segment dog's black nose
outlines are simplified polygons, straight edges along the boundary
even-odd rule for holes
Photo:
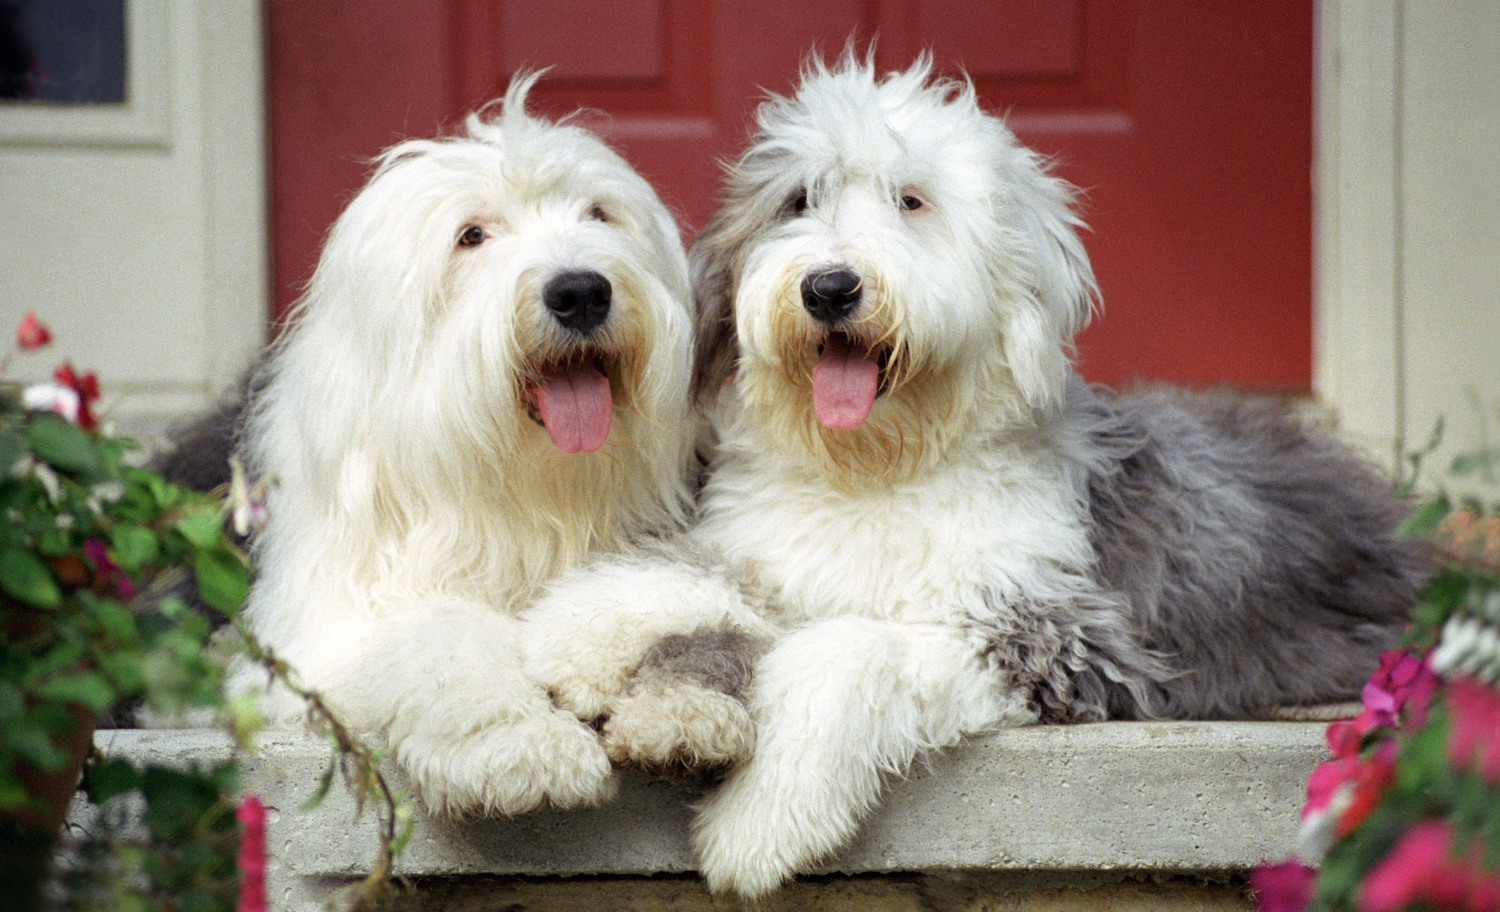
[[[561,325],[580,334],[586,335],[604,322],[609,312],[613,288],[608,279],[600,273],[591,270],[562,272],[545,283],[542,294],[543,302]]]
[[[856,273],[845,268],[808,274],[801,283],[801,293],[805,308],[815,319],[825,323],[835,323],[849,315],[860,301],[862,281]]]

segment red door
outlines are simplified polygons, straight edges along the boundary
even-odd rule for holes
[[[1092,229],[1086,240],[1104,293],[1105,315],[1081,339],[1081,363],[1088,378],[1117,385],[1145,378],[1305,392],[1311,373],[1311,113],[1312,5],[1304,0],[1223,0],[1213,3],[1107,0],[801,0],[796,4],[674,0],[476,0],[318,3],[272,0],[268,3],[273,237],[277,313],[290,303],[310,274],[324,230],[365,176],[367,159],[398,138],[450,130],[467,110],[500,93],[516,67],[551,66],[549,77],[533,94],[533,107],[557,115],[584,106],[600,112],[588,120],[648,177],[693,233],[711,212],[719,175],[717,161],[741,151],[755,103],[766,91],[789,92],[809,47],[837,54],[848,37],[878,36],[876,60],[882,68],[902,67],[930,47],[941,70],[970,73],[990,110],[1004,112],[1023,141],[1057,158],[1059,172],[1084,190],[1083,209]]]

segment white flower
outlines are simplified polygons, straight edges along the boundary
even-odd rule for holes
[[[26,386],[22,391],[21,400],[23,407],[32,411],[52,411],[62,416],[71,422],[77,423],[81,404],[80,396],[76,391],[64,385],[44,382]]]

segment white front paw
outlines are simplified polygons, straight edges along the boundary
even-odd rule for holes
[[[757,899],[773,892],[832,847],[820,850],[810,845],[808,837],[816,836],[794,806],[783,806],[780,796],[748,787],[745,778],[733,776],[703,807],[694,823],[693,841],[700,871],[712,892],[733,892],[747,899]]]
[[[603,731],[606,751],[615,763],[634,765],[654,773],[668,775],[702,775],[717,772],[749,759],[754,747],[754,725],[746,706],[736,697],[679,680],[671,685],[647,688],[618,702]]]
[[[429,810],[454,816],[520,814],[548,805],[565,808],[600,804],[613,797],[616,787],[608,757],[596,733],[571,716],[551,709],[513,721],[484,727],[453,741],[415,735],[402,740],[396,751],[398,762],[406,769]]]

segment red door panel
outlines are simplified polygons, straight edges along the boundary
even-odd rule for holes
[[[1056,158],[1059,172],[1082,189],[1089,247],[1103,290],[1106,313],[1080,340],[1081,365],[1090,379],[1117,384],[1146,379],[1298,391],[1309,388],[1311,367],[1311,3],[1288,0],[1230,0],[1206,5],[1145,0],[804,0],[795,4],[749,4],[715,0],[468,0],[309,4],[269,0],[274,256],[278,309],[290,303],[310,272],[321,233],[364,176],[364,160],[401,135],[426,135],[501,92],[519,66],[553,68],[533,95],[533,107],[556,115],[587,107],[586,123],[603,134],[652,181],[692,234],[712,210],[721,160],[743,148],[755,104],[767,91],[789,92],[809,47],[834,56],[851,36],[862,42],[878,34],[876,61],[883,68],[902,67],[929,48],[944,72],[968,71],[990,111],[1004,112],[1022,140]]]

